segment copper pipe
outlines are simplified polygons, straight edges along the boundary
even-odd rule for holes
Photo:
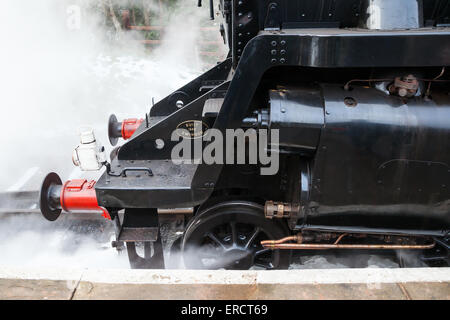
[[[301,244],[301,236],[293,235],[295,236],[290,236],[277,240],[267,240],[261,241],[261,243],[264,247],[266,245],[270,246],[278,244],[282,244],[289,241],[295,241]],[[297,240],[299,240],[300,238],[300,241]]]
[[[347,235],[347,233],[343,233],[345,234],[340,235],[337,240],[336,240],[334,244],[336,245],[337,244],[341,241],[341,239]]]
[[[387,78],[383,79],[353,79],[347,82],[344,86],[344,90],[348,91],[350,87],[350,83],[355,82],[370,82],[368,83],[375,82],[382,82],[393,81],[396,79],[392,79]],[[440,74],[436,77],[432,79],[427,79],[417,78],[418,81],[422,81],[429,82],[429,86],[431,86],[431,82],[446,82],[450,81],[450,80],[437,80],[444,74],[445,70],[444,66]],[[429,91],[428,89],[427,92]]]
[[[430,94],[432,81],[435,81],[441,77],[445,72],[445,66],[444,66],[441,71],[440,74],[431,80],[429,80],[429,82],[426,93],[425,92],[425,96],[429,96]],[[428,80],[423,80],[426,81]]]
[[[435,242],[430,244],[422,245],[402,245],[380,244],[305,244],[297,243],[271,244],[264,244],[261,242],[264,248],[275,249],[292,249],[315,250],[338,249],[389,249],[393,250],[400,249],[430,249],[435,246]]]
[[[388,79],[384,78],[386,79],[353,79],[347,82],[344,86],[344,90],[348,91],[350,83],[355,82],[381,82],[390,81],[394,81],[394,79]]]

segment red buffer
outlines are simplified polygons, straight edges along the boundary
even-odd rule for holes
[[[121,134],[122,132],[122,138],[125,140],[130,139],[136,130],[137,130],[144,120],[135,118],[129,118],[131,119],[127,119],[123,120]]]
[[[109,212],[98,204],[95,188],[96,180],[89,181],[85,179],[77,179],[66,181],[63,186],[60,177],[55,173],[50,173],[44,180],[40,193],[40,204],[41,212],[47,220],[53,221],[57,219],[63,210],[67,212],[79,211],[96,212],[102,212],[102,216],[107,219],[111,219]]]
[[[144,119],[132,118],[126,119],[121,122],[119,122],[114,114],[112,114],[109,119],[108,124],[108,134],[111,145],[115,146],[117,143],[119,138],[126,140],[130,139],[138,128],[143,123]]]

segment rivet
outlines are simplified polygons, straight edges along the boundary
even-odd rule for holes
[[[283,39],[281,42],[281,45],[285,45],[286,43],[285,39],[284,41]]]
[[[271,50],[271,54],[274,55],[278,54],[277,53],[277,50]]]
[[[281,50],[280,53],[282,55],[284,55],[286,52],[286,50]]]
[[[272,46],[276,46],[277,44],[277,42],[276,41],[272,41],[271,44]]]
[[[275,59],[271,59],[272,64],[273,63],[276,63],[278,61]]]
[[[287,61],[283,58],[281,58],[280,61],[281,63],[285,63]]]

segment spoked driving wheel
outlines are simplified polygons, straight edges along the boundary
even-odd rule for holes
[[[264,217],[263,207],[254,203],[242,201],[238,202],[234,201],[219,204],[209,208],[196,215],[188,224],[182,243],[183,260],[186,268],[191,269],[236,269],[245,270],[254,267],[266,269],[284,269],[289,267],[290,254],[289,250],[276,250],[264,249],[259,242],[263,240],[279,239],[288,235],[288,230],[278,221],[269,220]]]

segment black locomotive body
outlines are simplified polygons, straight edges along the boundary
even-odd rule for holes
[[[95,195],[99,206],[117,223],[117,243],[126,242],[133,267],[161,267],[161,239],[158,218],[161,214],[184,214],[186,223],[180,250],[190,253],[184,263],[189,267],[207,267],[202,261],[209,256],[228,257],[208,267],[243,268],[261,266],[268,269],[287,267],[290,249],[364,248],[419,249],[448,249],[450,220],[450,0],[221,0],[219,6],[224,22],[220,31],[231,49],[227,59],[154,105],[144,119],[137,122],[129,140],[113,151],[105,172],[95,185]],[[280,158],[276,174],[263,175],[260,170],[268,165],[257,163],[207,163],[203,161],[174,163],[172,153],[179,140],[173,138],[173,132],[180,128],[188,131],[193,145],[210,128],[226,135],[226,130],[278,130],[278,141],[269,140],[267,152]],[[60,184],[54,176],[52,181],[45,183],[41,203],[44,213],[58,213],[65,208],[56,190],[48,190]],[[109,130],[112,143],[124,133],[125,125],[111,118]],[[135,242],[145,242],[145,257],[138,257]],[[212,141],[201,141],[203,150]],[[118,216],[124,210],[123,220]]]

